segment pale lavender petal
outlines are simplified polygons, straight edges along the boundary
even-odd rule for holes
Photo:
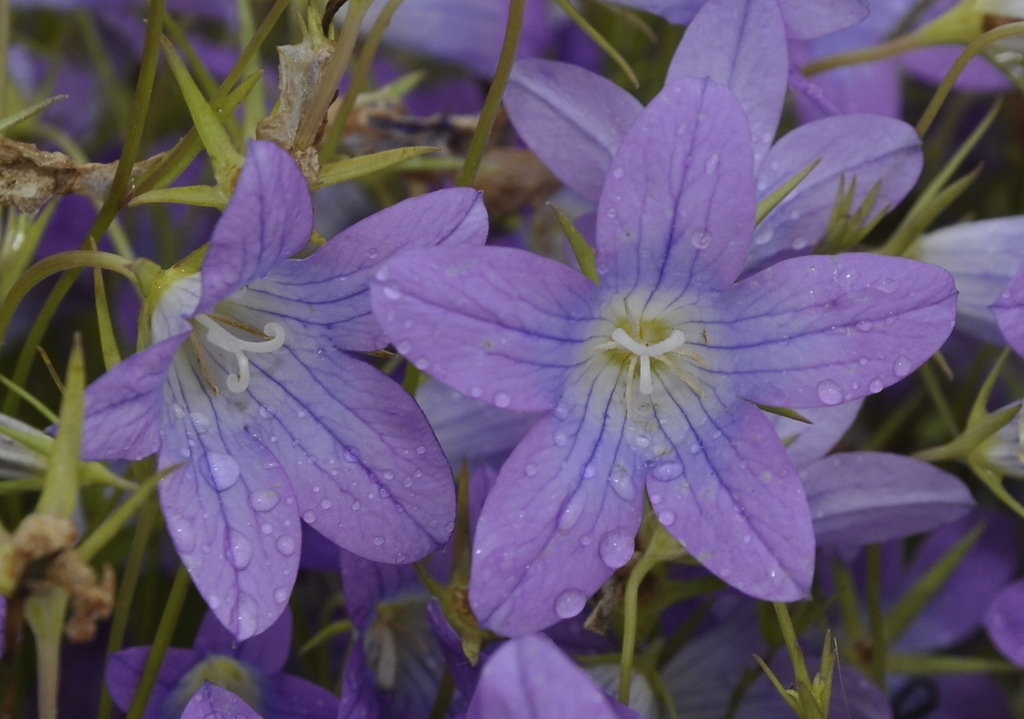
[[[160,446],[161,417],[164,404],[164,387],[176,353],[187,336],[183,334],[168,338],[126,359],[88,386],[86,390],[84,422],[89,431],[83,432],[81,454],[84,460],[126,459],[139,460],[157,451]]]
[[[331,337],[337,348],[368,352],[386,346],[388,339],[371,312],[368,283],[381,264],[403,251],[442,244],[452,246],[483,244],[487,236],[488,220],[479,192],[468,188],[452,188],[408,199],[372,215],[341,232],[307,259],[279,263],[264,279],[253,283],[232,300],[247,307],[289,319],[289,330],[312,338]]]
[[[271,141],[255,141],[250,144],[249,152],[230,201],[214,230],[203,266],[202,281],[202,300],[196,312],[204,313],[254,279],[262,277],[276,265],[305,246],[312,232],[312,203],[305,178],[289,154]]]
[[[663,89],[631,127],[612,162],[598,208],[597,261],[603,284],[609,291],[633,289],[641,285],[654,291],[664,287],[682,295],[688,290],[725,288],[736,278],[748,252],[755,210],[752,154],[747,116],[729,91],[706,80],[684,79]]]
[[[204,654],[220,654],[233,657],[268,674],[282,671],[290,653],[292,630],[292,616],[290,611],[284,611],[278,619],[266,630],[255,636],[240,642],[223,625],[212,612],[206,613],[192,646],[195,650]]]
[[[379,719],[382,715],[381,701],[377,691],[375,678],[366,661],[362,641],[353,641],[349,649],[343,672],[341,698],[336,719]]]
[[[639,719],[640,715],[620,705],[602,691],[587,674],[570,659],[545,635],[535,634],[510,640],[497,649],[482,670],[479,682],[467,713],[467,719],[563,719],[567,717],[587,717],[591,719]]]
[[[804,39],[822,36],[856,25],[869,15],[868,4],[863,0],[777,0],[788,29],[788,36],[797,39]]]
[[[707,0],[614,0],[617,4],[649,12],[663,17],[670,22],[677,24],[686,24],[690,22]]]
[[[191,367],[189,353],[179,353],[167,384],[159,465],[166,468],[182,462],[183,466],[159,483],[161,503],[169,532],[183,562],[210,609],[235,637],[244,640],[269,628],[287,606],[298,566],[300,538],[298,509],[289,478],[272,450],[251,433],[253,427],[262,424],[257,405],[247,393],[209,393],[199,374]],[[217,355],[210,353],[209,360],[216,364]]]
[[[235,719],[263,719],[261,715],[239,697],[226,689],[205,681],[200,688],[186,706],[184,711],[181,715],[181,719],[208,719],[212,717],[231,717]]]
[[[669,67],[666,85],[685,77],[708,78],[732,91],[747,114],[753,145],[755,168],[760,165],[773,141],[781,115],[786,92],[789,66],[784,24],[776,0],[710,0],[689,25]]]
[[[340,568],[347,612],[356,626],[361,630],[365,630],[374,616],[378,603],[387,598],[393,597],[407,587],[419,586],[416,571],[409,565],[384,564],[366,559],[345,550],[340,550]]]
[[[913,128],[900,120],[868,115],[843,115],[823,119],[798,127],[777,142],[770,151],[757,176],[758,197],[764,198],[813,162],[820,159],[820,163],[756,228],[748,266],[762,265],[770,258],[810,252],[826,234],[842,178],[847,192],[855,179],[856,187],[852,208],[858,209],[877,182],[881,184],[871,215],[898,204],[914,186],[920,174],[923,160],[920,139]]]
[[[991,308],[1004,338],[1017,353],[1024,356],[1024,268],[1022,268],[1008,284]]]
[[[280,673],[266,676],[261,686],[262,710],[267,717],[279,717],[283,719],[337,719],[339,702],[333,693],[314,683],[298,677]]]
[[[1004,340],[989,307],[998,300],[1001,292],[1013,277],[1024,265],[1024,215],[955,224],[926,234],[918,242],[915,249],[916,258],[945,268],[953,275],[959,294],[957,301],[957,329],[965,331],[980,339],[995,344],[1002,344]]]
[[[897,59],[886,60],[841,67],[818,74],[808,81],[799,83],[802,92],[796,98],[801,117],[806,121],[819,119],[830,114],[848,115],[857,114],[868,114],[894,118],[900,117],[902,109],[902,88]]]
[[[504,95],[504,103],[517,132],[531,150],[570,188],[596,205],[613,156],[628,128],[643,109],[641,103],[623,89],[601,76],[575,65],[547,60],[533,59],[517,62]]]
[[[837,444],[853,423],[862,405],[862,401],[851,401],[832,407],[801,409],[801,415],[813,423],[808,424],[773,413],[767,416],[785,445],[788,456],[799,469],[823,457]]]
[[[875,452],[851,452],[835,454],[812,464],[801,471],[814,522],[815,533],[820,545],[851,547],[883,542],[933,530],[963,517],[976,505],[965,484],[958,478],[927,463],[900,455]]]
[[[667,391],[664,404],[655,407],[654,423],[670,451],[648,471],[647,489],[653,508],[662,524],[709,570],[742,592],[764,599],[790,601],[805,597],[809,592],[814,566],[814,540],[810,514],[798,474],[764,413],[743,401],[732,407],[722,407],[715,395],[698,396],[681,382]],[[656,435],[651,446],[661,444]]]
[[[1000,590],[987,610],[984,621],[987,632],[995,645],[1004,656],[1019,665],[1024,666],[1024,581],[1018,580]]]
[[[498,467],[539,418],[539,413],[502,410],[458,392],[431,378],[421,384],[417,390],[416,399],[426,415],[452,467],[458,469],[465,460],[472,466],[485,462]]]
[[[580,273],[551,260],[517,249],[489,247],[485,248],[442,248],[409,252],[397,257],[380,271],[371,286],[374,313],[398,350],[432,376],[464,393],[503,408],[522,410],[553,409],[563,390],[568,370],[581,361],[579,345],[585,337],[596,287]]]
[[[956,292],[951,277],[941,268],[907,259],[849,252],[843,255],[794,258],[780,262],[730,288],[708,307],[703,319],[707,348],[700,348],[709,366],[732,382],[735,392],[746,399],[774,406],[801,408],[840,404],[876,392],[904,378],[938,350],[950,333],[954,322]]]
[[[625,408],[613,398],[621,370],[607,365],[595,376],[583,375],[569,391],[573,407],[540,420],[508,459],[486,501],[476,528],[470,588],[470,604],[483,626],[508,636],[540,630],[582,611],[588,598],[620,567],[632,557],[634,537],[643,512],[642,464],[625,439]]]
[[[237,428],[271,454],[286,474],[303,521],[341,547],[371,560],[389,563],[415,562],[449,539],[455,517],[454,485],[448,464],[421,410],[399,385],[372,366],[329,347],[307,346],[297,341],[288,343],[280,351],[252,357],[253,379],[248,391],[254,411],[261,412],[262,421]]]

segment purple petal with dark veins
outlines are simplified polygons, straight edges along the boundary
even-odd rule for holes
[[[253,427],[266,422],[259,414],[260,405],[246,393],[209,393],[199,374],[191,367],[191,351],[178,354],[166,388],[159,466],[184,465],[162,481],[158,487],[168,530],[186,568],[213,613],[236,638],[244,640],[269,628],[287,606],[298,565],[300,542],[299,513],[288,475],[271,448],[253,435]],[[207,357],[215,365],[219,358],[212,352]]]
[[[759,167],[775,137],[786,93],[789,67],[784,24],[776,0],[709,0],[689,25],[669,67],[666,85],[684,77],[707,78],[731,90],[747,114],[753,145],[755,167]]]
[[[851,452],[832,455],[812,464],[801,471],[814,523],[815,534],[820,545],[851,547],[883,542],[933,530],[964,517],[976,504],[969,491],[960,479],[927,463],[900,455],[876,452]]]
[[[181,334],[166,339],[127,358],[88,386],[85,393],[85,407],[84,422],[89,431],[83,433],[81,455],[86,460],[124,459],[139,460],[157,451],[161,442],[161,416],[164,404],[164,387],[176,353],[188,335]]]
[[[592,203],[597,204],[613,156],[628,128],[644,107],[626,91],[605,78],[576,65],[540,59],[529,59],[516,63],[504,96],[504,103],[517,132],[527,145],[567,186]]]
[[[748,252],[755,211],[753,161],[747,115],[729,91],[709,81],[686,78],[663,89],[633,124],[616,153],[599,202],[596,241],[598,270],[606,290],[669,289],[682,295],[687,291],[724,288],[736,278]]]
[[[832,407],[801,409],[800,414],[814,424],[808,424],[771,413],[767,415],[786,448],[786,452],[797,467],[802,468],[823,457],[837,444],[854,422],[861,407],[863,401],[851,401]]]
[[[202,280],[202,299],[196,313],[209,312],[219,302],[255,279],[262,277],[276,265],[305,246],[312,232],[312,205],[306,180],[290,155],[274,143],[267,141],[253,141],[230,202],[214,229],[203,265]]]
[[[405,588],[419,586],[416,572],[411,565],[384,564],[366,559],[345,550],[340,550],[340,568],[346,604],[346,609],[354,624],[361,630],[365,630],[373,617],[379,602],[385,599],[396,595]]]
[[[790,601],[806,597],[813,577],[815,544],[810,514],[798,474],[765,414],[745,401],[726,408],[713,392],[699,396],[679,379],[664,387],[664,391],[655,406],[650,445],[663,455],[651,463],[646,484],[652,507],[662,524],[709,570],[742,592],[764,599]]]
[[[484,244],[488,229],[488,220],[479,192],[468,188],[452,188],[408,199],[372,215],[344,230],[311,256],[302,260],[283,262],[272,269],[265,279],[254,282],[232,300],[250,308],[289,319],[290,331],[319,339],[329,337],[338,348],[357,351],[370,351],[387,346],[388,339],[371,312],[368,283],[380,265],[403,251],[438,245],[459,246]]]
[[[151,650],[147,645],[118,651],[111,655],[106,667],[106,684],[115,705],[126,712],[133,699]],[[142,719],[160,719],[164,716],[163,705],[170,695],[177,689],[180,679],[203,658],[202,654],[193,650],[172,647],[167,650],[149,697]]]
[[[880,183],[878,195],[870,214],[872,218],[885,208],[897,205],[914,186],[920,174],[923,158],[920,140],[913,127],[899,120],[869,115],[843,115],[823,119],[800,126],[780,139],[771,149],[757,176],[758,198],[763,199],[816,160],[822,160],[803,181],[777,206],[768,214],[755,230],[748,267],[763,265],[773,258],[810,252],[826,234],[842,178],[847,192],[856,180],[852,211],[858,210],[876,183]]]
[[[476,528],[469,598],[474,611],[483,626],[508,636],[540,630],[582,611],[588,598],[619,568],[631,558],[643,508],[642,463],[625,439],[625,407],[613,397],[622,371],[610,365],[577,378],[554,416],[542,418],[509,457],[487,499]]]
[[[1001,331],[1008,344],[1019,354],[1024,356],[1024,268],[1022,268],[1008,284],[991,308]]]
[[[910,374],[942,345],[953,327],[956,295],[951,276],[939,267],[901,258],[849,253],[840,255],[793,258],[774,265],[728,289],[702,309],[706,347],[697,343],[695,349],[724,383],[727,376],[735,393],[749,400],[775,406],[801,408],[834,405],[880,391]]]
[[[235,719],[263,719],[262,715],[257,712],[243,700],[228,690],[205,681],[198,691],[189,702],[181,715],[181,719],[209,719],[213,717],[231,717]]]
[[[484,248],[441,248],[408,252],[384,266],[371,285],[373,311],[399,351],[437,379],[470,396],[504,408],[520,410],[551,410],[561,395],[569,369],[579,363],[579,344],[585,337],[596,287],[578,272],[556,262],[515,248],[488,247]]]
[[[246,640],[239,642],[235,636],[226,630],[214,613],[210,612],[205,615],[193,643],[193,649],[204,654],[220,654],[233,657],[268,674],[279,672],[283,669],[290,653],[292,630],[292,616],[290,611],[284,611],[276,621],[266,630]]]
[[[639,719],[640,715],[623,706],[604,693],[585,672],[560,651],[547,636],[536,634],[509,640],[497,649],[483,668],[477,687],[465,719],[564,719],[568,717],[587,717],[591,719]]]

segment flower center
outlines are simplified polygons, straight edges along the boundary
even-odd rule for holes
[[[685,343],[685,337],[683,332],[677,329],[673,330],[668,337],[654,344],[639,342],[621,327],[615,329],[611,336],[613,342],[632,354],[629,374],[632,375],[632,367],[637,361],[639,365],[639,392],[649,395],[653,393],[653,383],[651,365],[651,358],[660,358],[665,354],[676,350]]]
[[[274,322],[266,324],[262,331],[245,324],[220,315],[211,314],[195,316],[194,320],[206,329],[205,340],[214,346],[233,354],[238,365],[238,372],[227,376],[228,389],[236,393],[241,393],[247,389],[250,379],[250,366],[246,352],[267,353],[281,348],[285,340],[285,330],[281,324]],[[203,353],[199,352],[201,370],[208,383],[216,390],[216,386],[209,371]],[[257,340],[244,340],[229,332],[225,325],[234,327],[258,338]]]

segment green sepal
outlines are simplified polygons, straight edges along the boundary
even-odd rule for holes
[[[755,225],[760,224],[762,220],[784,200],[821,162],[823,158],[818,158],[810,163],[758,203],[756,215]]]
[[[41,101],[19,111],[6,116],[0,119],[0,135],[15,125],[40,113],[52,105],[68,98],[68,95],[61,94]]]
[[[940,654],[894,654],[889,657],[889,666],[894,673],[906,675],[988,674],[994,673],[1007,674],[1019,673],[1020,669],[1017,665],[1002,659],[993,657],[944,655]]]
[[[547,203],[569,242],[579,267],[585,276],[596,284],[601,284],[596,265],[596,254],[594,249],[586,240],[570,219],[553,204]]]
[[[836,254],[850,249],[868,235],[892,207],[884,207],[872,217],[871,214],[881,189],[882,181],[877,181],[872,187],[859,207],[853,211],[853,206],[857,185],[857,179],[855,175],[847,189],[845,174],[841,178],[827,231],[814,252],[820,254]]]
[[[426,146],[409,146],[337,161],[328,164],[321,168],[319,175],[312,188],[315,189],[355,179],[393,167],[406,160],[430,153],[438,151],[438,148]]]
[[[765,412],[776,415],[813,426],[814,422],[798,412],[790,408],[773,406],[755,403],[758,408]]]
[[[79,486],[79,463],[83,425],[85,378],[85,364],[80,335],[75,334],[73,339],[65,380],[64,392],[59,416],[60,422],[51,449],[42,493],[36,506],[36,512],[70,518],[77,506]]]
[[[175,48],[164,39],[163,46],[168,63],[182,94],[202,143],[210,157],[218,186],[230,187],[235,173],[244,161],[241,153],[234,147],[218,114],[203,95],[181,60]]]
[[[230,198],[223,186],[195,185],[197,186],[178,186],[152,190],[132,198],[128,206],[160,203],[180,204],[196,206],[211,207],[223,210]]]

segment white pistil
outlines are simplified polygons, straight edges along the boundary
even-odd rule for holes
[[[229,390],[239,393],[247,389],[250,379],[249,361],[244,352],[267,353],[281,348],[285,340],[285,331],[281,324],[274,322],[266,324],[263,329],[263,333],[268,339],[255,341],[246,341],[235,336],[207,315],[200,315],[195,318],[207,331],[205,339],[213,345],[233,354],[238,362],[239,370],[237,374],[227,376],[227,385]]]
[[[623,328],[616,328],[613,332],[611,337],[614,342],[639,358],[640,376],[639,389],[641,393],[649,395],[653,393],[653,382],[651,368],[651,357],[660,358],[663,354],[674,351],[685,343],[685,337],[682,331],[674,329],[669,337],[652,345],[639,342],[632,337]]]

